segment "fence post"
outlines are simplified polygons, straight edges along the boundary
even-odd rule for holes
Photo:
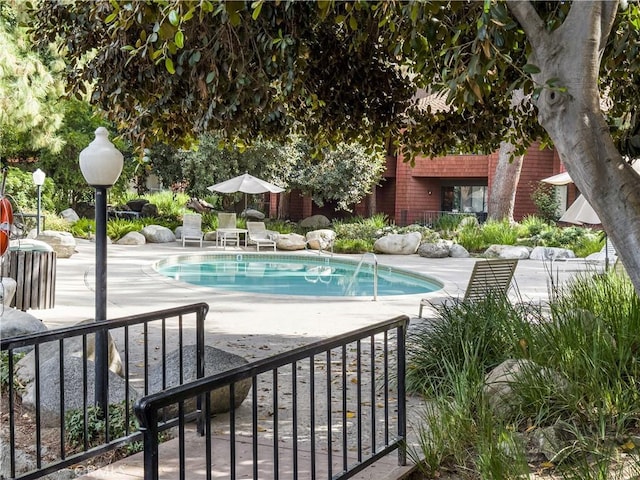
[[[406,393],[406,383],[405,379],[406,371],[406,342],[407,320],[402,325],[397,328],[397,354],[398,370],[397,374],[398,382],[398,390],[397,394],[398,402],[398,435],[403,440],[398,449],[398,464],[402,466],[406,465],[407,434]]]

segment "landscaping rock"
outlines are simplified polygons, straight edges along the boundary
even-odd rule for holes
[[[449,250],[449,256],[453,258],[466,258],[471,257],[469,253],[462,245],[453,243],[450,247]]]
[[[61,232],[50,230],[41,231],[36,240],[38,240],[49,244],[56,253],[58,258],[69,258],[76,253],[76,240],[69,232]]]
[[[439,241],[434,243],[422,243],[419,247],[417,251],[418,255],[422,257],[429,258],[445,258],[450,256],[450,245],[443,241]]]
[[[0,437],[0,479],[8,479],[12,478],[11,465],[11,445]],[[36,462],[33,456],[19,449],[15,449],[14,453],[15,457],[15,473],[17,476],[35,469],[36,467]]]
[[[289,250],[287,251],[301,250],[305,249],[306,243],[306,239],[304,236],[294,233],[288,234],[281,234],[277,235],[276,239],[276,248],[280,250]]]
[[[148,203],[144,205],[143,206],[141,210],[139,214],[143,217],[157,217],[159,214],[158,207],[154,204]]]
[[[517,259],[528,259],[530,255],[531,249],[530,247],[522,246],[500,245],[492,245],[484,252],[484,256],[488,258]]]
[[[6,307],[10,306],[16,292],[17,288],[17,284],[16,280],[10,277],[0,277],[0,303]]]
[[[215,242],[217,241],[217,234],[215,231],[211,231],[204,234],[204,238],[203,239],[204,241]]]
[[[28,313],[12,308],[5,307],[0,316],[0,337],[2,339],[41,332],[48,330],[41,320]],[[27,352],[34,347],[21,347],[14,352]]]
[[[539,246],[532,249],[529,258],[533,260],[551,261],[556,259],[575,258],[575,254],[572,250],[563,248],[553,247],[545,247]]]
[[[65,404],[62,410],[60,403],[60,386],[61,382],[59,361],[59,357],[41,357],[43,361],[40,366],[40,402],[42,427],[56,427],[60,425],[60,417],[70,410],[83,408],[84,370],[84,361],[78,357],[65,354],[64,361],[64,396]],[[113,404],[125,401],[125,391],[126,385],[125,380],[109,370],[108,374],[109,390],[109,403]],[[27,383],[21,397],[22,405],[35,410],[35,382],[31,381]],[[95,365],[90,360],[87,364],[87,397],[90,403],[95,397]],[[138,398],[138,393],[131,387],[129,393],[129,398],[132,403]]]
[[[204,354],[205,376],[211,376],[247,364],[247,360],[237,355],[206,345]],[[196,345],[187,345],[182,348],[183,382],[187,383],[196,379]],[[168,354],[166,360],[166,377],[165,384],[167,388],[179,385],[180,361],[180,350],[175,350]],[[229,387],[223,387],[210,392],[211,406],[211,414],[228,412],[231,407],[229,400]],[[162,363],[157,363],[149,367],[149,392],[153,393],[162,390],[163,382],[163,368]],[[234,407],[239,407],[249,393],[251,386],[251,379],[246,379],[235,384],[234,391]],[[185,408],[187,412],[195,411],[196,405],[195,398],[185,402]],[[167,413],[173,415],[174,411]]]
[[[128,201],[126,205],[129,210],[137,212],[142,212],[143,207],[150,202],[146,199],[139,198],[141,199],[136,199]]]
[[[59,215],[64,219],[71,223],[73,223],[79,220],[80,218],[78,214],[71,208],[70,208],[63,210]]]
[[[148,243],[169,243],[177,241],[175,235],[169,228],[163,226],[157,225],[149,225],[144,227],[140,233],[143,235]]]
[[[374,249],[376,252],[388,254],[399,254],[404,255],[415,254],[420,244],[422,237],[421,233],[417,232],[412,232],[405,234],[389,234],[377,239],[374,245]]]
[[[117,241],[116,240],[116,244],[123,245],[142,245],[146,243],[146,239],[141,233],[137,232],[129,232]]]
[[[302,220],[299,224],[301,228],[318,229],[329,227],[331,223],[327,217],[323,215],[313,215]]]
[[[247,209],[242,212],[241,217],[245,218],[249,221],[261,221],[265,219],[265,214],[255,209]]]
[[[311,231],[306,234],[306,238],[307,244],[310,249],[317,250],[326,250],[330,249],[333,245],[336,239],[336,235],[335,231],[328,229],[322,229],[318,230]]]

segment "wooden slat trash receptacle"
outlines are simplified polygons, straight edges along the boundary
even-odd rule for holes
[[[31,309],[46,309],[55,307],[56,259],[56,252],[30,251],[24,251],[17,250],[10,251],[3,265],[3,275],[13,278],[18,285],[11,306],[24,311]]]

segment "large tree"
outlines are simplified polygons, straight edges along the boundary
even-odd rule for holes
[[[545,132],[555,145],[575,183],[598,212],[639,292],[640,286],[640,194],[638,176],[623,159],[622,148],[637,146],[638,107],[628,99],[639,97],[640,9],[637,2],[625,2],[620,9],[617,1],[539,2],[520,1],[448,2],[389,1],[385,2],[190,2],[177,0],[153,3],[121,1],[63,4],[43,2],[36,31],[47,42],[62,38],[71,58],[70,85],[78,91],[89,81],[96,81],[93,97],[140,142],[159,136],[188,139],[196,132],[217,128],[250,139],[258,132],[281,137],[295,130],[314,135],[318,143],[359,136],[372,144],[393,137],[409,156],[416,153],[438,154],[456,144],[494,150],[505,140],[523,149]],[[410,86],[446,88],[453,110],[428,115],[406,108],[412,92]],[[511,94],[517,87],[532,95],[535,112],[511,115]],[[611,101],[605,116],[600,105],[603,97]]]

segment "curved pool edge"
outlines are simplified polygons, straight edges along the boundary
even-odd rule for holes
[[[279,261],[307,259],[315,261],[322,260],[332,260],[340,263],[358,266],[360,262],[358,258],[336,254],[319,256],[317,253],[295,252],[284,253],[262,252],[209,252],[179,253],[150,263],[143,270],[146,274],[161,278],[166,282],[176,287],[180,287],[205,294],[210,293],[233,295],[249,295],[261,298],[294,299],[300,300],[304,298],[327,301],[371,301],[374,295],[346,296],[306,295],[292,295],[273,293],[249,292],[242,290],[232,290],[194,284],[175,279],[158,271],[157,267],[177,264],[188,259],[193,260],[221,257],[259,258],[263,259],[271,257],[275,261]],[[378,266],[387,269],[392,272],[419,279],[433,284],[438,288],[430,292],[387,295],[378,294],[378,298],[386,301],[405,300],[415,297],[417,302],[423,298],[434,299],[450,297],[449,290],[454,285],[437,277],[378,261]]]

